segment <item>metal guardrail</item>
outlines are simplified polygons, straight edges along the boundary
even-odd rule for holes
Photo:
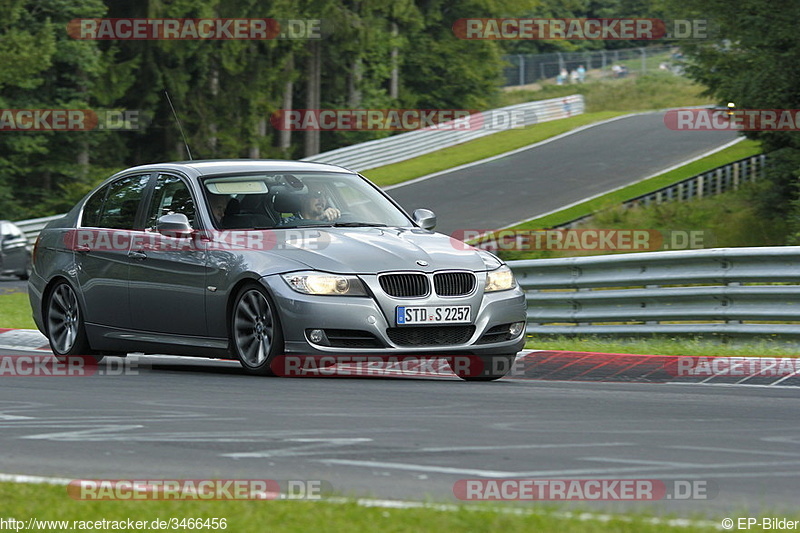
[[[647,206],[672,201],[683,201],[710,196],[737,189],[743,183],[756,181],[764,178],[767,161],[766,154],[760,154],[732,162],[661,188],[624,201],[622,205],[626,207],[634,207],[640,205]],[[594,214],[589,214],[555,226],[557,229],[571,228],[591,218]]]
[[[527,334],[536,335],[608,335],[667,334],[752,336],[757,335],[800,336],[800,246],[783,247],[739,248],[655,252],[584,257],[514,261],[508,263],[526,294],[528,310]]]
[[[585,107],[583,95],[571,95],[565,97],[519,104],[482,112],[483,119],[482,125],[470,130],[450,128],[447,123],[440,129],[422,129],[342,148],[308,157],[302,160],[339,165],[357,171],[361,171],[406,160],[489,135],[510,129],[514,126],[507,118],[513,114],[518,114],[522,118],[516,125],[529,125],[568,117],[584,113]]]
[[[625,206],[645,205],[643,206],[676,200],[681,201],[719,194],[728,191],[737,189],[742,183],[754,181],[763,178],[766,165],[766,155],[762,154],[745,158],[716,168],[701,174],[691,177],[649,193],[633,198],[624,202]]]

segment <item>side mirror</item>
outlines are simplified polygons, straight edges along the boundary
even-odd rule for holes
[[[161,216],[157,219],[156,230],[157,232],[167,236],[175,237],[187,234],[191,234],[193,230],[186,215],[181,213],[174,213]]]
[[[435,214],[431,210],[425,209],[416,209],[413,213],[413,219],[418,225],[424,229],[429,230],[433,230],[437,223],[437,219]]]

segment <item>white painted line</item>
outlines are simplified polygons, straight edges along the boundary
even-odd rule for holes
[[[348,460],[338,459],[326,459],[317,461],[327,464],[336,464],[346,466],[355,466],[382,469],[387,469],[428,472],[457,475],[470,475],[491,478],[512,478],[527,477],[584,475],[606,473],[637,472],[655,470],[673,469],[675,467],[648,467],[642,466],[619,468],[593,468],[562,470],[526,472],[514,471],[498,471],[428,465],[398,463],[388,462]]]
[[[294,445],[287,449],[275,448],[260,451],[248,452],[241,452],[220,454],[221,457],[227,457],[236,459],[245,458],[295,457],[335,453],[341,452],[332,452],[331,448],[358,444],[374,441],[370,438],[291,438],[282,440],[285,442],[306,443],[302,445]]]
[[[63,432],[52,433],[24,436],[18,437],[22,439],[39,440],[72,441],[76,441],[83,442],[88,441],[92,442],[110,440],[121,440],[125,438],[121,436],[118,438],[111,437],[107,434],[143,428],[146,426],[140,425],[109,425],[107,426],[101,426],[87,429]]]
[[[30,346],[10,345],[0,345],[0,350],[19,351],[34,353],[37,353],[45,356],[52,355],[49,346],[46,345],[39,348],[34,348]],[[9,356],[6,354],[0,354],[0,355],[4,355]]]
[[[66,478],[49,477],[28,475],[12,474],[6,474],[0,473],[0,482],[8,482],[32,484],[67,485],[74,480]]]
[[[582,457],[578,460],[612,463],[627,464],[633,465],[636,464],[647,466],[672,467],[675,468],[701,468],[706,465],[694,463],[687,463],[664,461],[639,460],[626,458],[624,459],[618,458],[596,457]]]
[[[744,449],[736,449],[716,447],[688,446],[676,445],[674,446],[664,446],[664,448],[697,451],[705,451],[717,453],[733,453],[758,455],[775,456],[800,457],[800,452],[786,452],[764,451]]]
[[[0,420],[5,421],[7,421],[12,420],[10,421],[19,420],[31,420],[35,419],[33,417],[18,415],[13,415],[2,413],[0,413]]]
[[[789,374],[776,381],[772,383],[771,382],[771,386],[776,386],[776,385],[780,386],[779,384],[788,379],[793,377],[797,377],[798,376],[798,372],[794,372],[794,373]],[[775,365],[776,367],[777,365],[777,361]],[[753,377],[758,377],[756,376],[750,376]]]
[[[471,475],[485,477],[494,477],[499,478],[512,477],[516,477],[513,472],[460,468],[413,464],[396,463],[375,461],[365,461],[337,459],[324,459],[316,461],[326,464],[330,464],[346,466],[354,466],[371,468],[431,472],[458,475]]]
[[[498,229],[507,229],[530,221],[542,217],[556,213],[607,194],[611,193],[671,171],[728,148],[744,140],[744,136],[736,139],[693,158],[661,170],[648,176],[627,184],[596,194],[550,211],[511,223]]]
[[[401,183],[388,186],[382,189],[386,191],[428,180],[439,176],[484,164],[534,148],[586,130],[587,129],[635,116],[653,113],[657,113],[659,111],[651,111],[647,112],[633,113],[582,126],[539,142],[480,160],[444,170],[409,180]]]
[[[352,444],[364,442],[370,442],[374,440],[370,438],[292,438],[290,439],[285,439],[286,441],[295,442],[319,443],[342,444]]]
[[[595,476],[605,474],[614,474],[640,472],[648,473],[655,471],[674,470],[676,466],[643,466],[612,468],[592,468],[519,472],[486,470],[428,465],[412,464],[372,461],[365,461],[334,459],[324,459],[316,461],[326,464],[384,469],[429,472],[456,475],[471,475],[490,478],[565,477],[588,475]],[[751,468],[769,466],[779,466],[800,465],[800,461],[785,461],[783,462],[746,462],[700,465],[693,467],[697,470],[710,470],[727,468],[734,469]],[[670,473],[673,477],[678,474]]]
[[[476,446],[452,447],[441,447],[425,448],[410,450],[409,453],[415,453],[424,452],[428,453],[447,452],[472,451],[523,449],[541,449],[560,448],[587,447],[602,447],[633,446],[635,443],[626,442],[622,443],[615,443],[579,444],[528,444],[518,445]],[[402,451],[398,452],[394,453],[403,453]]]

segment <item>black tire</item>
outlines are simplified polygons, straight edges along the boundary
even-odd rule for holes
[[[470,364],[464,365],[462,360],[455,368],[451,360],[447,359],[448,363],[455,374],[462,379],[466,381],[493,381],[504,377],[512,368],[517,354],[504,354],[506,355],[472,356],[468,357]]]
[[[99,362],[103,359],[103,355],[93,354],[86,334],[82,311],[76,294],[69,283],[62,281],[54,286],[48,295],[44,318],[46,326],[48,340],[53,353],[58,360],[62,361],[72,358],[83,357],[81,358],[91,357],[95,362]]]
[[[248,284],[239,291],[232,307],[230,319],[230,339],[231,351],[248,374],[266,376],[276,376],[270,366],[274,359],[283,353],[283,339],[280,321],[277,309],[266,290],[254,284]]]

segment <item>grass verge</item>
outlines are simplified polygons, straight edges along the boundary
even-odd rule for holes
[[[568,118],[546,122],[521,129],[507,130],[398,163],[363,171],[364,175],[379,186],[388,186],[422,176],[480,160],[533,144],[564,133],[576,128],[625,114],[624,112],[604,111],[606,112],[588,113]]]
[[[698,522],[692,525],[677,526],[645,514],[621,515],[602,514],[595,518],[577,513],[558,512],[554,507],[523,507],[531,512],[503,512],[499,507],[512,511],[521,507],[513,504],[469,505],[454,510],[430,508],[399,509],[361,506],[356,503],[340,503],[293,501],[208,501],[198,502],[176,501],[77,501],[69,498],[63,486],[6,483],[0,483],[0,499],[3,503],[3,518],[50,520],[65,520],[76,529],[73,520],[144,521],[179,519],[226,519],[227,530],[239,533],[270,531],[293,532],[318,531],[322,532],[355,531],[403,532],[408,531],[464,531],[481,532],[504,531],[567,531],[578,533],[605,532],[679,532],[714,531],[715,522]],[[52,531],[64,529],[52,524],[39,529]],[[186,528],[201,531],[215,531],[211,528]],[[148,527],[141,530],[156,530]]]
[[[37,329],[31,315],[31,310],[28,295],[27,293],[13,293],[11,294],[0,295],[0,327],[6,328],[25,329]]]
[[[531,339],[526,343],[526,349],[630,354],[680,356],[737,356],[760,357],[799,357],[800,345],[797,341],[773,340],[743,340],[724,343],[706,338],[666,338],[650,337],[630,340],[608,339],[600,337],[556,336],[558,337],[543,337]]]

